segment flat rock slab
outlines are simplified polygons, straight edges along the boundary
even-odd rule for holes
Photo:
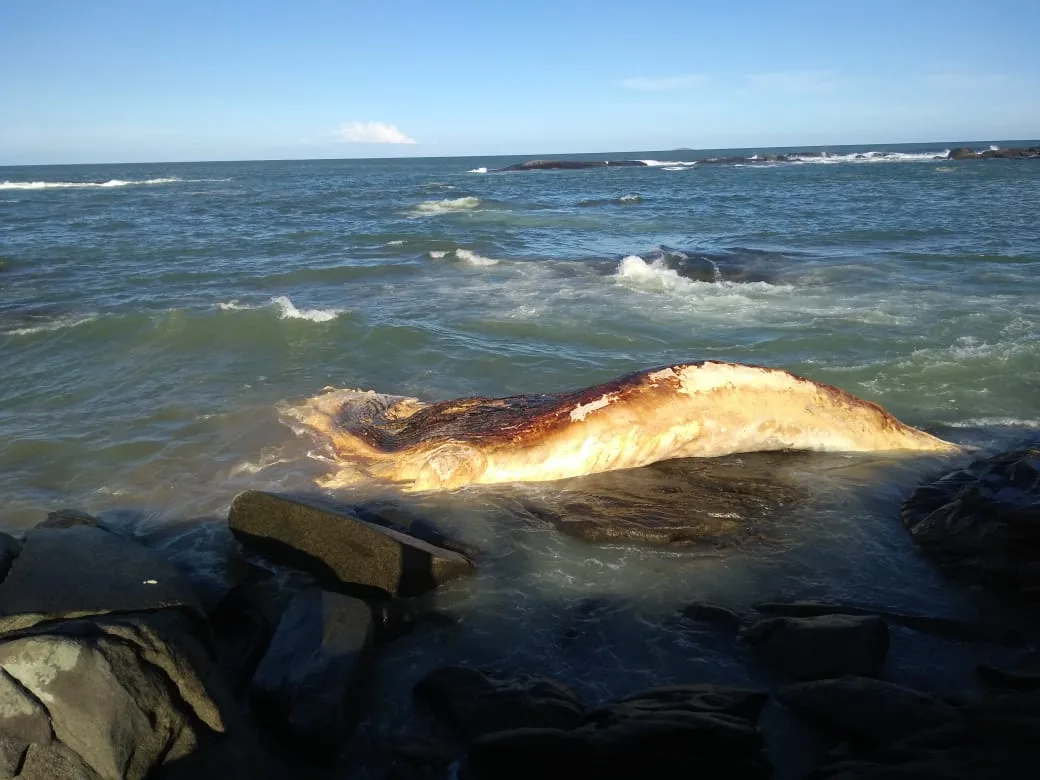
[[[806,491],[782,476],[784,466],[804,459],[804,453],[751,453],[737,456],[667,460],[637,469],[620,470],[555,481],[550,498],[524,488],[516,489],[522,496],[522,506],[527,512],[556,526],[562,532],[590,542],[622,542],[652,545],[693,544],[723,545],[740,543],[751,533],[760,533],[765,520],[775,521],[778,513],[806,498]]]
[[[784,685],[776,693],[778,700],[821,728],[844,738],[852,738],[880,744],[887,744],[919,732],[959,723],[963,717],[955,707],[927,694],[893,683],[860,676],[846,676],[841,678]]]
[[[476,565],[466,556],[397,531],[359,519],[341,508],[316,498],[247,491],[236,496],[230,509],[228,521],[232,531],[242,544],[262,554],[277,563],[300,569],[311,574],[324,589],[333,590],[375,589],[382,594],[407,597],[422,594],[447,581],[473,572]]]
[[[779,671],[800,680],[831,678],[847,675],[874,676],[880,673],[888,652],[889,634],[887,623],[879,617],[871,616],[824,615],[816,617],[795,618],[777,617],[763,620],[742,631],[742,637],[772,666]]]
[[[98,528],[87,526],[76,526],[67,528],[34,530],[28,536],[7,577],[0,586],[0,633],[24,628],[46,621],[112,613],[149,611],[171,607],[199,609],[193,593],[175,567],[147,548]]]

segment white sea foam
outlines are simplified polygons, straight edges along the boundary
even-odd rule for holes
[[[690,170],[690,166],[666,166],[661,169],[667,171],[683,171]]]
[[[405,240],[393,240],[386,243],[385,246],[400,246],[405,244]]]
[[[498,264],[499,260],[493,258],[489,258],[472,251],[460,248],[455,250],[455,254],[457,258],[472,266],[488,266]]]
[[[642,200],[641,196],[637,194],[631,194],[627,195],[621,196],[618,200],[623,203],[637,202],[641,202]]]
[[[652,286],[656,288],[673,290],[687,287],[691,284],[690,280],[683,278],[675,271],[655,262],[648,264],[640,256],[630,255],[623,258],[620,264],[616,275],[620,278],[634,281],[641,286]]]
[[[421,215],[438,215],[470,210],[478,208],[481,202],[479,198],[471,196],[459,197],[461,198],[430,201],[425,201],[418,204],[415,208],[415,212]]]
[[[0,190],[29,190],[62,189],[103,188],[112,188],[139,185],[152,185],[174,183],[184,181],[177,177],[164,177],[144,180],[127,180],[113,179],[103,182],[55,182],[41,181],[19,182],[5,181],[0,183]]]
[[[4,332],[4,335],[30,335],[38,333],[50,332],[78,326],[96,320],[101,315],[95,314],[91,314],[83,316],[71,316],[63,317],[38,325],[12,329]]]
[[[681,169],[683,168],[695,166],[698,161],[662,161],[651,159],[646,159],[638,161],[649,167],[660,167]]]
[[[996,427],[1009,427],[1040,428],[1040,419],[1036,419],[1005,417],[980,417],[942,423],[946,425],[957,428]]]
[[[788,156],[788,161],[797,164],[879,163],[894,162],[931,162],[938,156],[944,157],[949,154],[949,150],[944,150],[939,152],[911,153],[872,151],[836,155],[827,153],[822,156],[812,156],[800,157],[796,154]]]
[[[342,310],[332,309],[317,309],[299,310],[287,296],[277,296],[270,301],[279,308],[279,318],[284,319],[302,319],[317,323],[330,321],[339,316]]]
[[[221,302],[217,304],[218,308],[225,311],[232,310],[246,310],[254,308],[254,307],[248,305],[240,304],[237,299],[233,299],[226,302]]]
[[[445,258],[449,251],[444,250],[430,250],[429,253],[430,257],[434,259],[440,259]]]
[[[488,168],[484,167],[477,167],[479,168],[472,169],[467,172],[474,173],[483,174],[488,172]]]

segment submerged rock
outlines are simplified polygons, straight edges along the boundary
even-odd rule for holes
[[[516,728],[575,728],[584,719],[584,708],[577,696],[570,688],[550,678],[538,677],[509,680],[494,679],[476,669],[465,667],[445,667],[433,671],[417,683],[414,690],[415,696],[426,703],[436,715],[442,719],[467,740],[472,740],[484,734]]]
[[[447,581],[473,572],[476,566],[466,556],[397,531],[362,520],[342,508],[315,498],[248,491],[235,496],[228,519],[231,529],[242,544],[278,563],[306,571],[328,590],[366,591],[373,595],[415,596],[428,591]]]
[[[1040,599],[1040,448],[1035,447],[977,460],[965,468],[951,472],[933,482],[920,486],[902,505],[902,519],[914,542],[946,569],[958,576],[993,586],[1011,594],[1034,600]]]
[[[806,680],[840,677],[846,675],[875,676],[880,673],[888,652],[889,634],[887,623],[882,618],[871,616],[824,615],[816,617],[796,618],[779,617],[763,620],[744,630],[741,636],[774,668],[797,679]]]
[[[286,610],[270,645],[253,678],[251,689],[254,712],[291,746],[304,749],[307,760],[329,764],[349,741],[373,658],[375,628],[371,609],[361,600],[312,587],[297,594]]]
[[[792,684],[781,687],[776,694],[779,701],[822,728],[841,736],[883,744],[895,741],[919,732],[960,722],[961,716],[956,708],[929,695],[892,683],[861,676],[845,676],[841,678]]]
[[[759,531],[765,520],[771,520],[804,497],[806,490],[783,478],[783,464],[810,457],[801,453],[752,453],[743,455],[704,459],[680,459],[660,462],[644,468],[615,471],[558,481],[549,497],[521,489],[523,509],[565,533],[590,542],[624,541],[645,544],[734,544]]]
[[[100,527],[100,520],[94,516],[80,510],[68,508],[49,512],[46,518],[37,525],[35,529],[61,529],[82,526]]]

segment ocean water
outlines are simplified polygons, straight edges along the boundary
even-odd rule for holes
[[[329,468],[328,453],[286,416],[286,408],[330,386],[363,388],[427,399],[566,390],[591,385],[640,368],[700,358],[782,367],[881,403],[905,422],[991,453],[1035,437],[1040,426],[1040,168],[1036,161],[934,161],[957,144],[829,149],[829,156],[784,163],[705,165],[696,160],[776,150],[660,151],[565,157],[651,160],[649,167],[488,173],[526,158],[461,158],[16,167],[0,169],[0,529],[23,530],[60,506],[77,506],[144,534],[205,527],[244,489],[309,489]],[[942,614],[995,614],[984,596],[947,581],[911,548],[898,521],[898,505],[915,483],[957,461],[823,455],[740,461],[804,491],[796,506],[762,523],[762,541],[720,547],[666,548],[589,544],[563,535],[526,509],[533,501],[552,510],[562,492],[552,484],[404,497],[380,492],[377,499],[420,515],[482,551],[479,576],[444,588],[435,598],[457,625],[422,629],[391,648],[383,661],[385,696],[371,728],[398,728],[409,719],[407,687],[433,664],[463,662],[559,674],[593,701],[659,682],[756,677],[730,650],[673,622],[677,605],[707,599],[739,609],[775,597],[834,598]],[[683,467],[596,478],[589,491],[622,490],[635,512],[654,511],[649,485],[669,480],[682,503]],[[932,650],[893,648],[895,678],[938,685]],[[948,648],[949,680],[962,679],[979,648]],[[362,485],[344,492],[346,500],[373,499]]]

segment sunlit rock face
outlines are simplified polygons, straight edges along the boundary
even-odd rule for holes
[[[834,387],[771,368],[708,361],[678,364],[635,372],[603,384],[571,392],[523,395],[496,399],[477,397],[425,404],[415,399],[354,390],[334,390],[309,400],[294,410],[294,415],[309,428],[327,438],[342,466],[329,480],[330,487],[366,478],[390,481],[412,490],[452,489],[474,484],[545,481],[642,466],[673,458],[712,457],[743,452],[793,449],[838,452],[893,451],[957,452],[960,448],[902,423],[879,406]]]

